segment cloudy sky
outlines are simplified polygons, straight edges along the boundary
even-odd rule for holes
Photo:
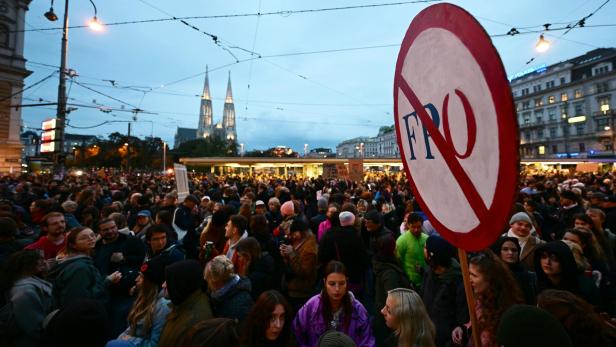
[[[303,145],[334,148],[342,140],[358,136],[375,136],[380,126],[393,124],[392,88],[395,65],[400,44],[408,26],[417,13],[435,2],[406,3],[384,6],[364,6],[395,3],[387,0],[311,1],[252,0],[201,1],[194,0],[94,0],[98,10],[98,18],[105,23],[128,23],[107,26],[104,32],[96,33],[87,28],[70,28],[68,66],[79,74],[69,86],[69,102],[78,105],[70,114],[67,132],[93,134],[105,136],[114,131],[126,132],[128,120],[132,118],[131,108],[143,109],[133,126],[133,133],[140,137],[154,135],[172,143],[177,127],[196,127],[206,64],[209,68],[215,122],[221,120],[228,75],[231,74],[237,121],[238,139],[248,150],[285,144],[303,152]],[[572,30],[561,38],[563,31],[550,31],[545,37],[554,43],[548,52],[538,55],[533,49],[540,33],[523,33],[540,30],[546,22],[557,28],[575,23],[604,4],[606,0],[548,0],[484,1],[452,1],[472,13],[487,30],[500,54],[509,75],[542,64],[550,64],[565,60],[599,47],[616,47],[616,1],[609,2],[587,20],[584,28]],[[32,1],[26,20],[25,56],[28,61],[27,68],[33,72],[26,80],[26,86],[31,85],[53,73],[60,61],[61,30],[35,30],[61,27],[61,21],[51,23],[42,16],[50,7],[50,0]],[[57,99],[57,73],[24,93],[24,103],[53,102]],[[55,107],[24,107],[22,115],[25,127],[39,128],[42,120],[55,116]],[[70,25],[84,25],[94,14],[92,5],[87,0],[70,1]],[[55,12],[62,18],[64,2],[59,0],[54,5]],[[523,34],[513,36],[503,36],[514,26]],[[185,24],[171,17],[203,17],[184,20]]]

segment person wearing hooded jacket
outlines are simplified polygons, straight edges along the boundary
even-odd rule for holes
[[[197,323],[214,317],[212,311],[209,298],[201,289],[202,275],[200,264],[194,260],[185,260],[177,262],[166,267],[165,272],[165,281],[163,285],[167,298],[171,300],[172,311],[167,315],[167,321],[160,337],[158,347],[174,347],[182,345],[188,330]]]
[[[422,298],[430,317],[436,328],[436,347],[453,346],[451,333],[454,328],[464,324],[470,320],[469,315],[460,265],[454,258],[454,248],[445,240],[439,236],[433,235],[426,239],[425,252],[427,267],[422,280]]]
[[[586,276],[578,269],[571,249],[563,241],[552,241],[538,247],[535,253],[535,265],[538,284],[538,294],[547,289],[552,289],[565,290],[577,295],[592,305],[596,306],[600,306],[600,296],[599,289],[594,283],[591,278]]]
[[[93,299],[100,300],[104,302],[108,301],[107,288],[111,283],[117,283],[121,280],[122,274],[118,271],[114,272],[106,277],[103,276],[94,264],[94,262],[90,255],[93,251],[96,241],[96,237],[93,231],[86,227],[79,227],[71,230],[67,238],[66,255],[58,260],[58,263],[50,270],[47,278],[53,283],[53,289],[54,307],[59,308],[63,308],[69,303],[77,299]]]
[[[214,315],[219,318],[227,318],[236,319],[241,322],[245,319],[253,304],[253,300],[251,294],[251,284],[249,278],[241,278],[237,275],[230,259],[223,255],[221,255],[212,259],[207,265],[204,272],[205,279],[208,284]]]

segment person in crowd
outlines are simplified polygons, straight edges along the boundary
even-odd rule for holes
[[[376,240],[384,234],[388,233],[392,233],[392,231],[386,228],[383,223],[382,215],[378,211],[374,210],[371,210],[366,213],[364,217],[365,229],[367,233],[368,239],[368,249],[370,257],[376,253]],[[393,234],[396,239],[400,235]]]
[[[82,226],[87,227],[93,230],[96,230],[100,217],[100,213],[98,209],[94,206],[89,206],[82,209],[78,217],[79,222]]]
[[[128,236],[134,236],[134,232],[129,229],[128,226],[126,217],[121,213],[119,212],[113,212],[107,217],[115,221],[115,223],[119,233]]]
[[[428,315],[420,296],[414,290],[403,288],[388,290],[387,298],[385,304],[380,311],[384,318],[386,324],[393,332],[389,338],[385,341],[385,346],[398,347],[435,347],[435,327]]]
[[[320,241],[318,252],[318,262],[323,266],[333,260],[337,260],[344,263],[349,273],[349,279],[348,288],[359,298],[363,297],[363,283],[369,260],[364,245],[359,236],[354,226],[355,216],[352,212],[345,211],[338,215],[340,226],[331,228],[331,231],[327,232]]]
[[[279,238],[284,237],[288,234],[290,226],[296,218],[297,215],[293,201],[289,200],[282,204],[280,208],[280,212],[282,220],[276,229],[274,229],[273,234],[274,236]]]
[[[94,250],[96,242],[96,237],[94,233],[91,229],[84,227],[73,228],[68,234],[65,254],[49,272],[48,278],[53,284],[53,291],[54,307],[59,308],[63,308],[72,301],[79,299],[95,299],[103,302],[107,302],[107,288],[111,283],[116,284],[120,281],[122,276],[121,272],[116,271],[104,277],[95,265],[91,255]]]
[[[268,346],[277,347],[292,347],[296,345],[295,338],[291,332],[291,326],[293,315],[292,309],[287,301],[282,294],[275,290],[269,290],[264,292],[259,296],[248,315],[244,323],[243,333],[241,337],[241,342],[243,347],[264,347]]]
[[[135,236],[143,240],[145,236],[146,231],[154,224],[151,217],[151,212],[148,210],[142,210],[137,213],[136,224],[132,231],[134,232]]]
[[[265,216],[267,209],[265,202],[261,200],[257,200],[255,203],[255,206],[254,215],[261,215]]]
[[[130,291],[138,275],[140,267],[145,257],[145,247],[142,241],[135,236],[128,236],[119,233],[114,220],[109,218],[99,220],[98,228],[100,237],[95,246],[93,257],[94,263],[102,275],[106,276],[118,271],[122,274],[122,280],[116,284],[109,285],[110,303],[108,310],[110,316],[111,332],[111,336],[116,336],[126,329],[126,317],[129,311],[133,301]]]
[[[574,223],[574,215],[581,213],[585,213],[584,209],[580,203],[580,197],[571,190],[563,190],[560,195],[560,202],[559,217],[560,227],[557,231],[557,233],[553,239],[557,240],[562,238],[565,229],[572,228]]]
[[[69,200],[67,200],[61,204],[61,206],[64,212],[65,221],[66,223],[66,228],[70,230],[72,228],[81,226],[77,219],[74,215],[78,208],[78,204],[76,202]]]
[[[383,234],[377,241],[377,252],[373,258],[373,268],[375,279],[375,295],[374,305],[377,310],[384,308],[388,292],[396,288],[411,288],[411,283],[403,269],[395,253],[396,244],[392,234]],[[377,346],[381,346],[391,331],[387,327],[383,315],[377,314],[373,322],[374,333],[376,338]]]
[[[165,280],[164,273],[165,263],[154,259],[146,262],[142,265],[139,275],[135,281],[136,298],[132,307],[128,315],[128,326],[126,330],[118,336],[118,340],[113,340],[108,343],[106,347],[120,347],[124,341],[124,345],[128,347],[150,347],[157,346],[163,329],[166,323],[166,318],[170,311],[169,305],[170,301],[164,297],[164,292],[161,288]]]
[[[198,220],[198,214],[195,208],[199,203],[198,198],[190,193],[184,200],[180,206],[175,210],[172,224],[175,230],[178,234],[178,241],[180,239],[185,250],[187,259],[197,259],[199,252],[199,236],[194,228],[199,225]]]
[[[328,202],[328,200],[322,197],[317,200],[317,214],[310,219],[310,226],[311,230],[316,231],[318,231],[319,225],[327,219]]]
[[[594,254],[590,257],[594,257],[596,261],[602,261],[611,271],[616,265],[612,248],[610,245],[605,233],[596,229],[592,218],[587,214],[578,214],[574,216],[574,229],[589,230],[592,234],[590,247],[594,249]]]
[[[270,232],[267,220],[264,214],[254,214],[250,219],[250,232],[249,236],[256,238],[260,245],[262,251],[268,252],[269,254],[273,256],[278,253],[271,232]]]
[[[318,231],[317,236],[317,241],[321,241],[324,235],[335,225],[339,225],[339,220],[340,206],[336,203],[330,203],[327,209],[326,214],[326,219],[319,224],[317,231]]]
[[[215,346],[236,347],[240,347],[239,332],[239,325],[237,320],[226,318],[213,318],[198,323],[191,327],[187,333],[184,342],[180,347],[206,347]]]
[[[240,277],[245,277],[249,279],[251,284],[251,296],[255,301],[262,292],[272,288],[272,270],[274,266],[274,261],[271,255],[267,252],[263,252],[257,239],[253,237],[249,237],[239,241],[236,248],[238,256],[238,262],[239,266],[237,272]]]
[[[227,318],[236,319],[242,322],[248,313],[253,303],[251,295],[251,286],[249,278],[242,278],[236,274],[233,264],[226,256],[221,255],[212,259],[206,266],[204,273],[204,278],[207,282],[210,293],[212,308],[215,316]]]
[[[222,254],[226,245],[227,240],[225,236],[226,232],[226,227],[230,216],[223,208],[213,211],[212,217],[201,233],[200,238],[200,247],[199,260],[203,263],[217,255]],[[205,247],[207,242],[211,242],[213,249],[208,251],[209,259],[205,259],[206,251]]]
[[[279,248],[280,253],[283,259],[283,281],[282,279],[283,290],[295,312],[308,300],[313,293],[317,277],[317,254],[318,250],[315,236],[309,230],[309,225],[300,219],[295,219],[291,225],[286,239],[291,244],[281,244]]]
[[[31,242],[27,239],[16,239],[16,237],[18,230],[17,224],[14,219],[7,217],[0,217],[0,269],[4,268],[4,265],[10,256],[14,253],[22,249]]]
[[[470,327],[476,330],[482,347],[492,347],[496,345],[496,330],[503,314],[506,310],[512,306],[523,302],[522,294],[512,274],[508,271],[507,267],[494,253],[489,250],[485,251],[470,259],[469,266],[470,282],[476,299],[475,308],[478,327]],[[461,344],[465,336],[470,337],[469,331],[465,332],[464,327],[456,327],[452,333],[452,339],[455,344]]]
[[[187,338],[187,333],[191,327],[201,321],[213,318],[209,297],[201,290],[202,276],[202,272],[200,264],[194,260],[183,260],[165,267],[165,281],[162,286],[165,294],[165,297],[171,301],[171,312],[167,315],[167,319],[158,343],[158,347],[172,347],[181,346]]]
[[[169,235],[171,231],[165,224],[157,224],[148,229],[146,233],[145,240],[147,245],[146,260],[151,259],[159,259],[166,266],[181,260],[185,260],[185,255],[181,246],[176,242],[169,240]]]
[[[520,261],[519,257],[521,249],[517,238],[505,236],[500,238],[492,247],[493,252],[505,263],[513,275],[522,291],[526,304],[533,305],[535,304],[537,292],[537,278],[534,272],[527,271]]]
[[[421,286],[422,278],[421,274],[426,264],[423,252],[428,235],[424,234],[422,231],[423,220],[422,216],[416,213],[410,213],[407,218],[406,222],[407,226],[407,232],[403,233],[396,241],[396,247],[397,255],[401,262],[405,271],[416,289]]]
[[[598,238],[598,240],[603,239],[608,242],[602,246],[606,249],[610,250],[605,252],[611,252],[616,257],[616,235],[611,231],[603,227],[604,222],[606,217],[605,213],[599,208],[589,208],[586,212],[587,216],[589,216],[593,223],[594,228],[594,232],[603,236]]]
[[[45,260],[52,259],[56,257],[60,251],[64,249],[66,245],[65,243],[66,223],[64,215],[58,212],[51,212],[42,217],[41,224],[42,231],[45,235],[40,237],[36,242],[32,243],[25,247],[26,249],[35,250],[41,250]]]
[[[227,223],[225,229],[225,237],[228,239],[224,247],[222,254],[232,261],[235,268],[239,268],[238,257],[236,250],[237,245],[239,241],[248,237],[247,225],[248,221],[245,217],[238,214],[232,216]]]
[[[99,300],[80,298],[69,303],[64,307],[55,313],[52,317],[48,317],[49,322],[44,330],[42,339],[45,347],[82,347],[86,345],[89,347],[104,347],[108,340],[108,315],[104,303]]]
[[[428,266],[422,280],[422,298],[428,313],[436,328],[436,346],[440,347],[451,346],[453,342],[450,334],[454,328],[462,325],[470,320],[460,265],[454,257],[454,248],[445,240],[439,236],[433,235],[427,238],[424,253]]]
[[[328,330],[337,330],[349,336],[357,346],[364,347],[375,346],[375,341],[370,324],[370,320],[367,312],[363,305],[347,289],[348,276],[344,264],[337,261],[332,261],[326,265],[324,270],[323,287],[321,293],[314,296],[299,310],[292,324],[293,331],[300,347],[315,346],[320,336]]]
[[[591,346],[611,346],[608,340],[604,323],[602,319],[594,310],[592,306],[579,297],[569,291],[557,290],[544,290],[537,298],[537,306],[547,311],[553,316],[562,324],[572,341],[574,347]]]
[[[268,200],[268,207],[269,211],[266,214],[266,218],[268,219],[268,223],[271,231],[275,230],[279,226],[282,221],[282,216],[280,212],[281,204],[279,198],[273,197]]]
[[[544,242],[532,234],[532,221],[526,212],[518,212],[512,216],[509,222],[510,228],[508,232],[504,236],[517,238],[522,251],[519,256],[521,263],[525,266],[527,270],[534,271],[534,253],[538,245]]]
[[[538,282],[538,293],[548,289],[554,289],[570,291],[574,294],[579,296],[591,304],[596,306],[600,305],[600,297],[598,288],[589,277],[583,275],[576,265],[572,252],[568,246],[562,241],[554,241],[541,245],[537,250],[535,256],[535,265]]]
[[[537,307],[526,305],[514,305],[504,313],[498,328],[496,339],[498,346],[517,347],[541,347],[548,346],[573,347],[572,342],[564,328],[557,319],[552,316],[547,312]]]
[[[51,310],[53,302],[52,297],[52,284],[43,279],[46,272],[46,265],[40,252],[33,250],[21,250],[11,255],[7,262],[2,279],[2,293],[7,295],[8,300],[7,305],[12,305],[12,310],[14,317],[15,331],[5,341],[6,336],[1,336],[0,341],[10,346],[36,347],[40,345],[44,319]],[[9,289],[6,293],[3,289]]]
[[[575,243],[581,247],[584,256],[590,266],[590,271],[599,271],[601,278],[602,286],[605,285],[605,281],[608,281],[609,271],[609,266],[600,245],[598,243],[594,237],[593,233],[588,229],[579,226],[578,228],[568,229],[563,236],[563,240],[566,240]]]

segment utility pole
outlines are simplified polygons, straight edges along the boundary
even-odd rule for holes
[[[131,164],[130,166],[131,158],[131,147],[130,143],[131,131],[131,122],[128,122],[128,130],[127,147],[127,170],[130,174],[131,168]]]
[[[167,142],[163,141],[163,175],[165,174],[166,170],[166,143]]]
[[[64,152],[65,134],[66,112],[66,71],[68,48],[68,18],[69,0],[65,0],[65,9],[64,13],[62,42],[61,49],[61,58],[59,74],[58,99],[57,110],[57,115],[56,136],[58,136],[59,142],[59,150],[55,157],[56,172],[63,175],[64,169]]]

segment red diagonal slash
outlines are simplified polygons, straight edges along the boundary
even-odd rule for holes
[[[476,188],[462,167],[456,156],[453,144],[448,143],[439,131],[426,111],[422,103],[403,77],[399,75],[398,80],[398,86],[409,101],[420,119],[424,128],[428,131],[434,143],[443,157],[444,160],[454,176],[468,202],[480,221],[484,219],[488,212],[488,208],[481,197]]]

